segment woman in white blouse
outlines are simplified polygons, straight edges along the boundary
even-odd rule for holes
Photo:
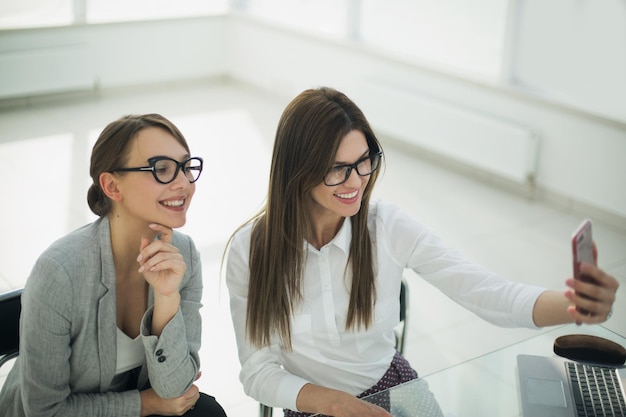
[[[405,268],[412,269],[457,302],[486,320],[502,326],[538,327],[570,322],[597,323],[604,321],[610,311],[618,284],[616,279],[592,265],[582,265],[583,272],[593,277],[598,285],[567,281],[570,288],[565,293],[507,281],[479,266],[468,262],[456,251],[446,246],[429,230],[392,205],[370,199],[382,158],[381,146],[360,109],[343,94],[329,87],[303,91],[287,106],[279,122],[273,152],[267,201],[261,212],[235,232],[229,244],[226,263],[226,276],[241,365],[240,378],[247,394],[264,404],[284,408],[287,417],[314,413],[342,417],[390,416],[387,411],[357,398],[417,377],[416,373],[395,349],[393,328],[398,323],[400,281]],[[581,315],[576,307],[589,311],[590,315]]]

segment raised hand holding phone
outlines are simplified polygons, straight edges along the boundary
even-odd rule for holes
[[[574,291],[575,296],[567,296],[576,305],[571,307],[571,315],[575,312],[577,324],[588,323],[600,323],[610,318],[615,297],[619,284],[615,277],[598,268],[597,263],[597,249],[592,237],[592,222],[587,218],[579,227],[572,237],[574,279],[568,284]],[[585,267],[580,267],[583,262]]]

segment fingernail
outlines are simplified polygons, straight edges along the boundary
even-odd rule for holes
[[[144,270],[145,269],[143,265],[138,269],[139,274],[140,272],[141,274]]]
[[[140,262],[143,258],[142,254],[139,254],[136,260],[138,261],[136,262]]]
[[[151,224],[148,226],[151,228],[156,228],[157,226],[157,224],[153,224],[155,223]]]

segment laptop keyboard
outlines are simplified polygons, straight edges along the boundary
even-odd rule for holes
[[[616,369],[602,366],[570,362],[566,362],[566,369],[570,379],[574,395],[575,407],[579,417],[594,417],[609,416],[626,417],[626,401],[620,387],[620,381]]]

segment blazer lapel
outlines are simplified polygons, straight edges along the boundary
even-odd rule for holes
[[[101,282],[105,290],[99,300],[98,309],[98,351],[100,362],[100,373],[101,379],[100,384],[103,389],[108,389],[115,375],[117,360],[116,303],[116,296],[115,287],[116,277],[111,245],[110,230],[108,218],[103,217],[98,228],[98,236],[101,255]]]

